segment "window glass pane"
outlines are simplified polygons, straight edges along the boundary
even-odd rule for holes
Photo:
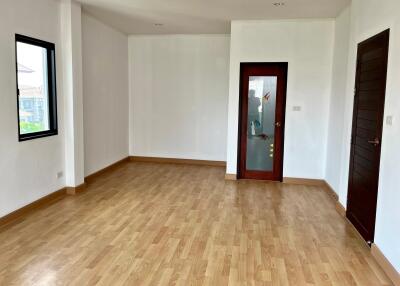
[[[47,50],[44,48],[24,43],[17,42],[17,61],[18,77],[19,103],[20,135],[45,131],[50,131],[49,122],[49,102],[48,85],[47,81],[48,77],[47,64]]]

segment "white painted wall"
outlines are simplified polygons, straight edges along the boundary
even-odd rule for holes
[[[64,154],[63,101],[61,69],[59,64],[61,60],[60,44],[59,5],[57,1],[51,0],[39,0],[35,1],[27,0],[1,0],[0,14],[0,131],[0,217],[5,215],[34,201],[65,186],[65,178],[57,179],[56,173],[64,170]],[[16,90],[15,45],[15,33],[30,36],[55,43],[56,49],[58,96],[58,111],[59,135],[20,143],[18,141],[17,99]]]
[[[130,155],[209,160],[225,160],[227,120],[229,60],[229,37],[225,35],[171,35],[167,36],[132,36],[129,40],[130,66]]]
[[[344,116],[344,129],[342,149],[342,167],[340,171],[340,187],[338,191],[340,201],[345,207],[347,202],[347,190],[349,166],[351,129],[356,60],[357,44],[386,29],[391,28],[388,74],[385,110],[385,116],[394,115],[394,126],[384,126],[382,144],[382,150],[376,226],[375,241],[377,245],[399,272],[400,270],[400,245],[398,241],[400,234],[400,193],[399,189],[400,183],[400,154],[399,150],[400,142],[400,37],[400,2],[396,0],[379,1],[371,0],[353,0],[351,7],[349,63],[347,71],[347,87],[345,96],[344,113],[337,116]]]
[[[83,36],[82,40],[83,56],[83,90],[85,161],[85,176],[89,175],[114,163],[128,156],[129,152],[129,130],[128,125],[129,121],[128,62],[128,37],[104,24],[84,12],[82,18],[82,28]]]
[[[63,80],[64,102],[65,132],[65,171],[66,185],[70,187],[75,187],[84,183],[84,147],[83,124],[83,103],[82,68],[82,36],[81,13],[81,5],[73,0],[60,0],[60,7],[61,11],[60,15],[61,27],[60,32],[62,49]]]
[[[292,177],[321,179],[325,177],[325,167],[329,106],[331,82],[334,35],[334,20],[289,20],[287,21],[233,21],[231,28],[230,86],[229,94],[228,134],[227,155],[227,174],[237,174],[238,111],[239,105],[239,86],[240,62],[289,62],[287,98],[284,161],[284,177]],[[302,110],[298,113],[292,110],[293,106],[301,106]]]
[[[335,22],[335,39],[333,65],[332,86],[332,91],[330,100],[329,123],[329,129],[327,153],[326,176],[325,178],[328,183],[334,190],[338,191],[340,187],[340,171],[343,164],[348,164],[348,162],[342,162],[342,156],[343,144],[346,144],[343,137],[345,100],[347,87],[347,74],[349,49],[350,31],[350,7],[348,7],[339,15]]]

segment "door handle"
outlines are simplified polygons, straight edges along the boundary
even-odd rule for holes
[[[368,143],[374,145],[374,146],[378,146],[380,144],[380,140],[377,138],[373,139],[375,140],[369,140]]]
[[[277,127],[281,127],[281,122],[276,122],[275,125]]]

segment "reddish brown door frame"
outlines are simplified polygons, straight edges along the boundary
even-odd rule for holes
[[[387,30],[363,42],[358,45],[356,78],[352,133],[350,161],[349,176],[347,210],[346,215],[365,240],[370,244],[374,241],[376,213],[378,189],[381,149],[381,144],[384,116],[384,110],[386,87],[389,44],[390,30]]]
[[[278,62],[280,63],[241,63],[240,68],[240,98],[239,103],[238,160],[238,171],[237,169],[238,179],[253,179],[262,180],[283,181],[283,167],[284,145],[285,117],[286,101],[287,81],[288,63]],[[277,89],[275,123],[277,123],[275,128],[274,153],[273,171],[271,172],[256,171],[246,170],[246,156],[248,124],[247,125],[248,109],[248,103],[249,81],[250,76],[278,76]]]

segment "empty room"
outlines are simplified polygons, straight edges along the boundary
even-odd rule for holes
[[[130,285],[134,286],[149,285],[400,286],[400,0],[252,0],[212,1],[188,0],[0,0],[0,285]]]

